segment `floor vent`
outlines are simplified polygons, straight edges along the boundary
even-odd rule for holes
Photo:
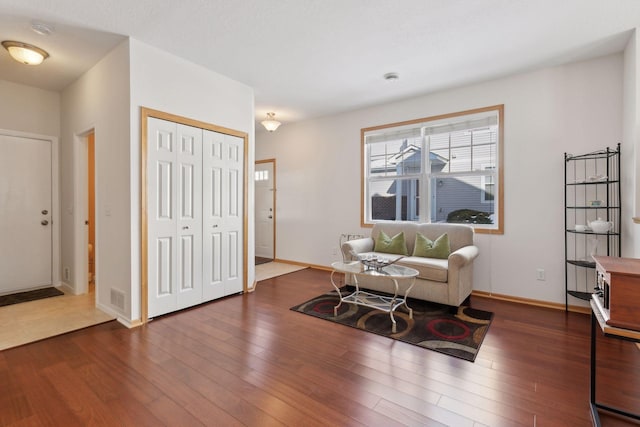
[[[110,301],[112,305],[122,310],[126,309],[125,308],[125,296],[123,292],[119,290],[115,289],[111,289],[110,296]]]

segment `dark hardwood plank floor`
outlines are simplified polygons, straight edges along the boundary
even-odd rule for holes
[[[261,282],[253,294],[231,297],[153,320],[148,325],[131,330],[113,322],[0,352],[0,426],[77,426],[94,425],[117,426],[194,426],[201,425],[242,426],[489,426],[591,426],[589,407],[589,316],[472,297],[472,306],[496,313],[475,364],[288,310],[293,306],[330,289],[328,272],[308,269]],[[640,410],[640,351],[631,343],[599,337],[599,400],[631,410]],[[603,426],[628,426],[632,423],[603,413]]]

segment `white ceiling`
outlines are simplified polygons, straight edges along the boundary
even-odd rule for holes
[[[262,120],[267,111],[276,111],[276,118],[286,123],[358,108],[533,69],[587,58],[622,50],[633,28],[640,27],[640,0],[188,0],[0,0],[0,40],[12,39],[34,44],[48,51],[51,56],[41,67],[25,66],[10,60],[6,51],[0,52],[0,78],[52,90],[61,90],[92,66],[108,51],[128,36],[194,62],[254,88],[257,120]],[[34,20],[51,24],[56,28],[51,36],[36,35],[29,27]],[[394,83],[385,82],[382,76],[388,72],[397,72],[401,79]]]

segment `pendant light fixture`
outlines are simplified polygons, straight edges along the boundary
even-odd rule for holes
[[[272,132],[276,130],[281,124],[282,123],[274,119],[275,113],[271,112],[267,113],[267,119],[261,122],[261,124],[268,130],[266,131]]]
[[[49,57],[48,53],[42,49],[26,43],[15,41],[7,41],[2,41],[2,45],[9,53],[14,60],[27,65],[40,65],[45,59]]]

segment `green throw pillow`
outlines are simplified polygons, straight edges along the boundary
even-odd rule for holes
[[[450,244],[448,234],[445,233],[440,236],[434,241],[432,241],[420,233],[417,233],[415,241],[413,256],[418,257],[423,257],[443,259],[447,259],[450,253]]]
[[[405,232],[401,232],[390,238],[381,230],[375,242],[374,252],[388,253],[393,254],[408,255],[408,251],[405,240],[404,233]]]

